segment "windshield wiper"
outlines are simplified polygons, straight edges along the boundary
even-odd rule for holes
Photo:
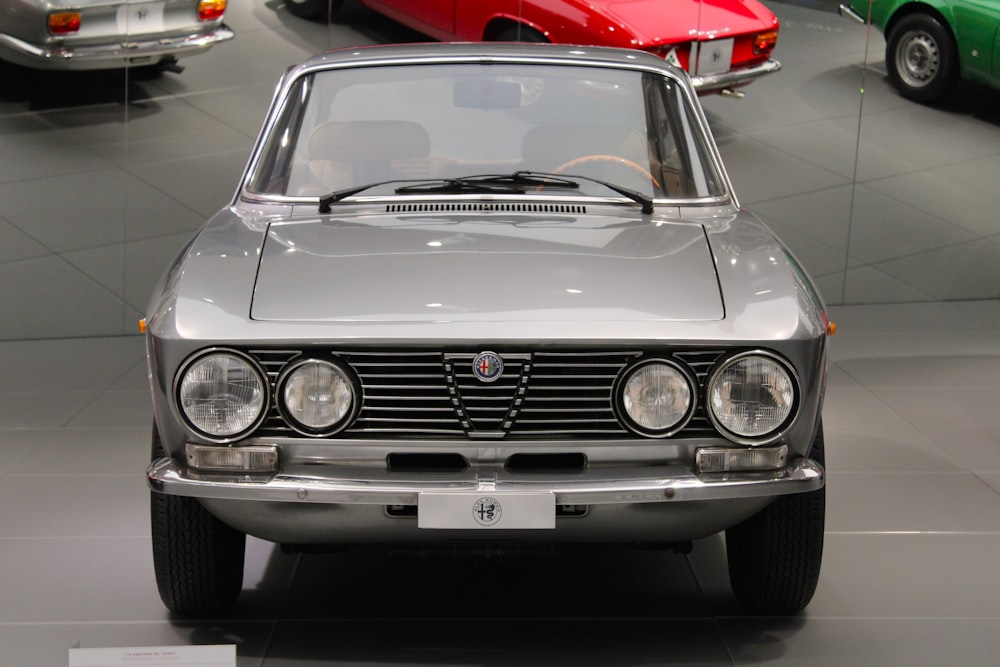
[[[396,188],[395,194],[415,194],[428,193],[451,194],[477,193],[490,194],[524,194],[525,189],[512,183],[488,180],[478,180],[462,177],[433,180]]]
[[[449,194],[475,193],[496,194],[524,194],[527,187],[543,188],[548,187],[572,189],[579,189],[579,183],[572,179],[594,182],[620,194],[641,205],[643,214],[653,213],[653,199],[635,190],[602,180],[580,175],[572,175],[568,178],[555,173],[520,170],[510,174],[484,175],[427,180],[423,179],[395,179],[362,185],[336,191],[319,199],[319,213],[330,213],[332,204],[371,188],[392,183],[412,183],[395,189],[396,194],[436,193]]]
[[[628,198],[642,206],[641,211],[645,214],[652,214],[654,211],[654,202],[652,198],[636,190],[622,186],[603,180],[577,174],[570,174],[569,177],[588,181],[601,185]],[[534,175],[549,175],[542,172],[522,172]]]
[[[551,173],[522,170],[506,175],[491,175],[467,177],[479,182],[502,183],[508,183],[539,188],[550,187],[572,189],[579,189],[579,182],[565,178],[557,174]]]
[[[643,213],[649,214],[653,213],[653,199],[636,190],[595,178],[574,174],[563,175],[549,172],[541,172],[522,170],[506,176],[490,177],[469,177],[491,182],[509,182],[521,185],[543,187],[580,188],[576,180],[584,180],[599,184],[624,196],[641,205]]]
[[[419,185],[402,187],[396,190],[397,194],[402,193],[427,192],[506,192],[523,193],[526,187],[544,188],[549,187],[576,189],[580,185],[576,182],[556,175],[539,172],[517,171],[510,174],[486,174],[433,180]]]
[[[511,174],[491,175],[484,175],[439,179],[394,179],[365,184],[335,191],[319,199],[319,213],[330,213],[332,204],[374,187],[396,183],[410,183],[414,185],[400,187],[395,190],[395,194],[434,193],[445,193],[450,194],[473,193],[522,194],[526,191],[520,186],[533,187],[546,187],[579,188],[578,183],[555,175],[538,172],[519,171]]]
[[[411,182],[407,179],[394,179],[390,180],[370,183],[364,185],[338,190],[319,198],[319,213],[327,213],[331,212],[331,204],[341,201],[346,198],[375,187],[392,183],[401,182]]]

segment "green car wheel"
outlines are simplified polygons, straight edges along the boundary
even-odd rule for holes
[[[903,97],[919,102],[934,102],[948,94],[959,81],[958,58],[954,37],[948,28],[930,14],[916,13],[904,17],[892,27],[887,37],[886,62],[889,78]]]

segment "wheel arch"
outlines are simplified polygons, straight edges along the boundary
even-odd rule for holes
[[[504,31],[518,27],[527,28],[545,37],[547,41],[552,41],[547,30],[540,26],[532,22],[517,18],[505,16],[495,16],[488,21],[484,27],[482,37],[482,41],[498,41],[498,38]]]
[[[957,39],[952,26],[953,17],[947,4],[936,0],[929,2],[921,0],[905,2],[895,9],[887,20],[883,32],[886,38],[900,21],[904,18],[916,14],[924,14],[936,19],[947,29],[953,40]]]

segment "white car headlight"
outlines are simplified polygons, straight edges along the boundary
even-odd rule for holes
[[[712,373],[707,386],[707,398],[710,420],[731,439],[740,442],[762,439],[774,434],[791,421],[797,402],[797,390],[795,381],[786,366],[774,357],[763,353],[754,352],[735,356],[726,360]]]
[[[337,364],[325,360],[309,359],[295,364],[283,372],[278,384],[281,410],[288,421],[297,429],[311,435],[329,434],[346,425],[355,408],[355,386],[348,371]]]
[[[215,351],[194,360],[186,366],[178,384],[177,395],[179,408],[191,427],[209,438],[217,440],[229,440],[245,434],[257,426],[263,418],[267,403],[267,385],[263,374],[250,359],[232,351]]]
[[[658,359],[643,362],[629,370],[621,383],[618,397],[620,414],[628,427],[637,433],[655,437],[663,437],[673,434],[685,425],[693,412],[696,395],[690,375],[677,364],[667,360]]]

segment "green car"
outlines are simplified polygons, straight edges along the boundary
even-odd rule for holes
[[[889,78],[904,97],[920,102],[933,102],[947,95],[961,78],[980,83],[1000,90],[1000,3],[996,0],[850,0],[849,6],[841,4],[841,12],[864,22],[869,21],[886,35],[886,62]]]

